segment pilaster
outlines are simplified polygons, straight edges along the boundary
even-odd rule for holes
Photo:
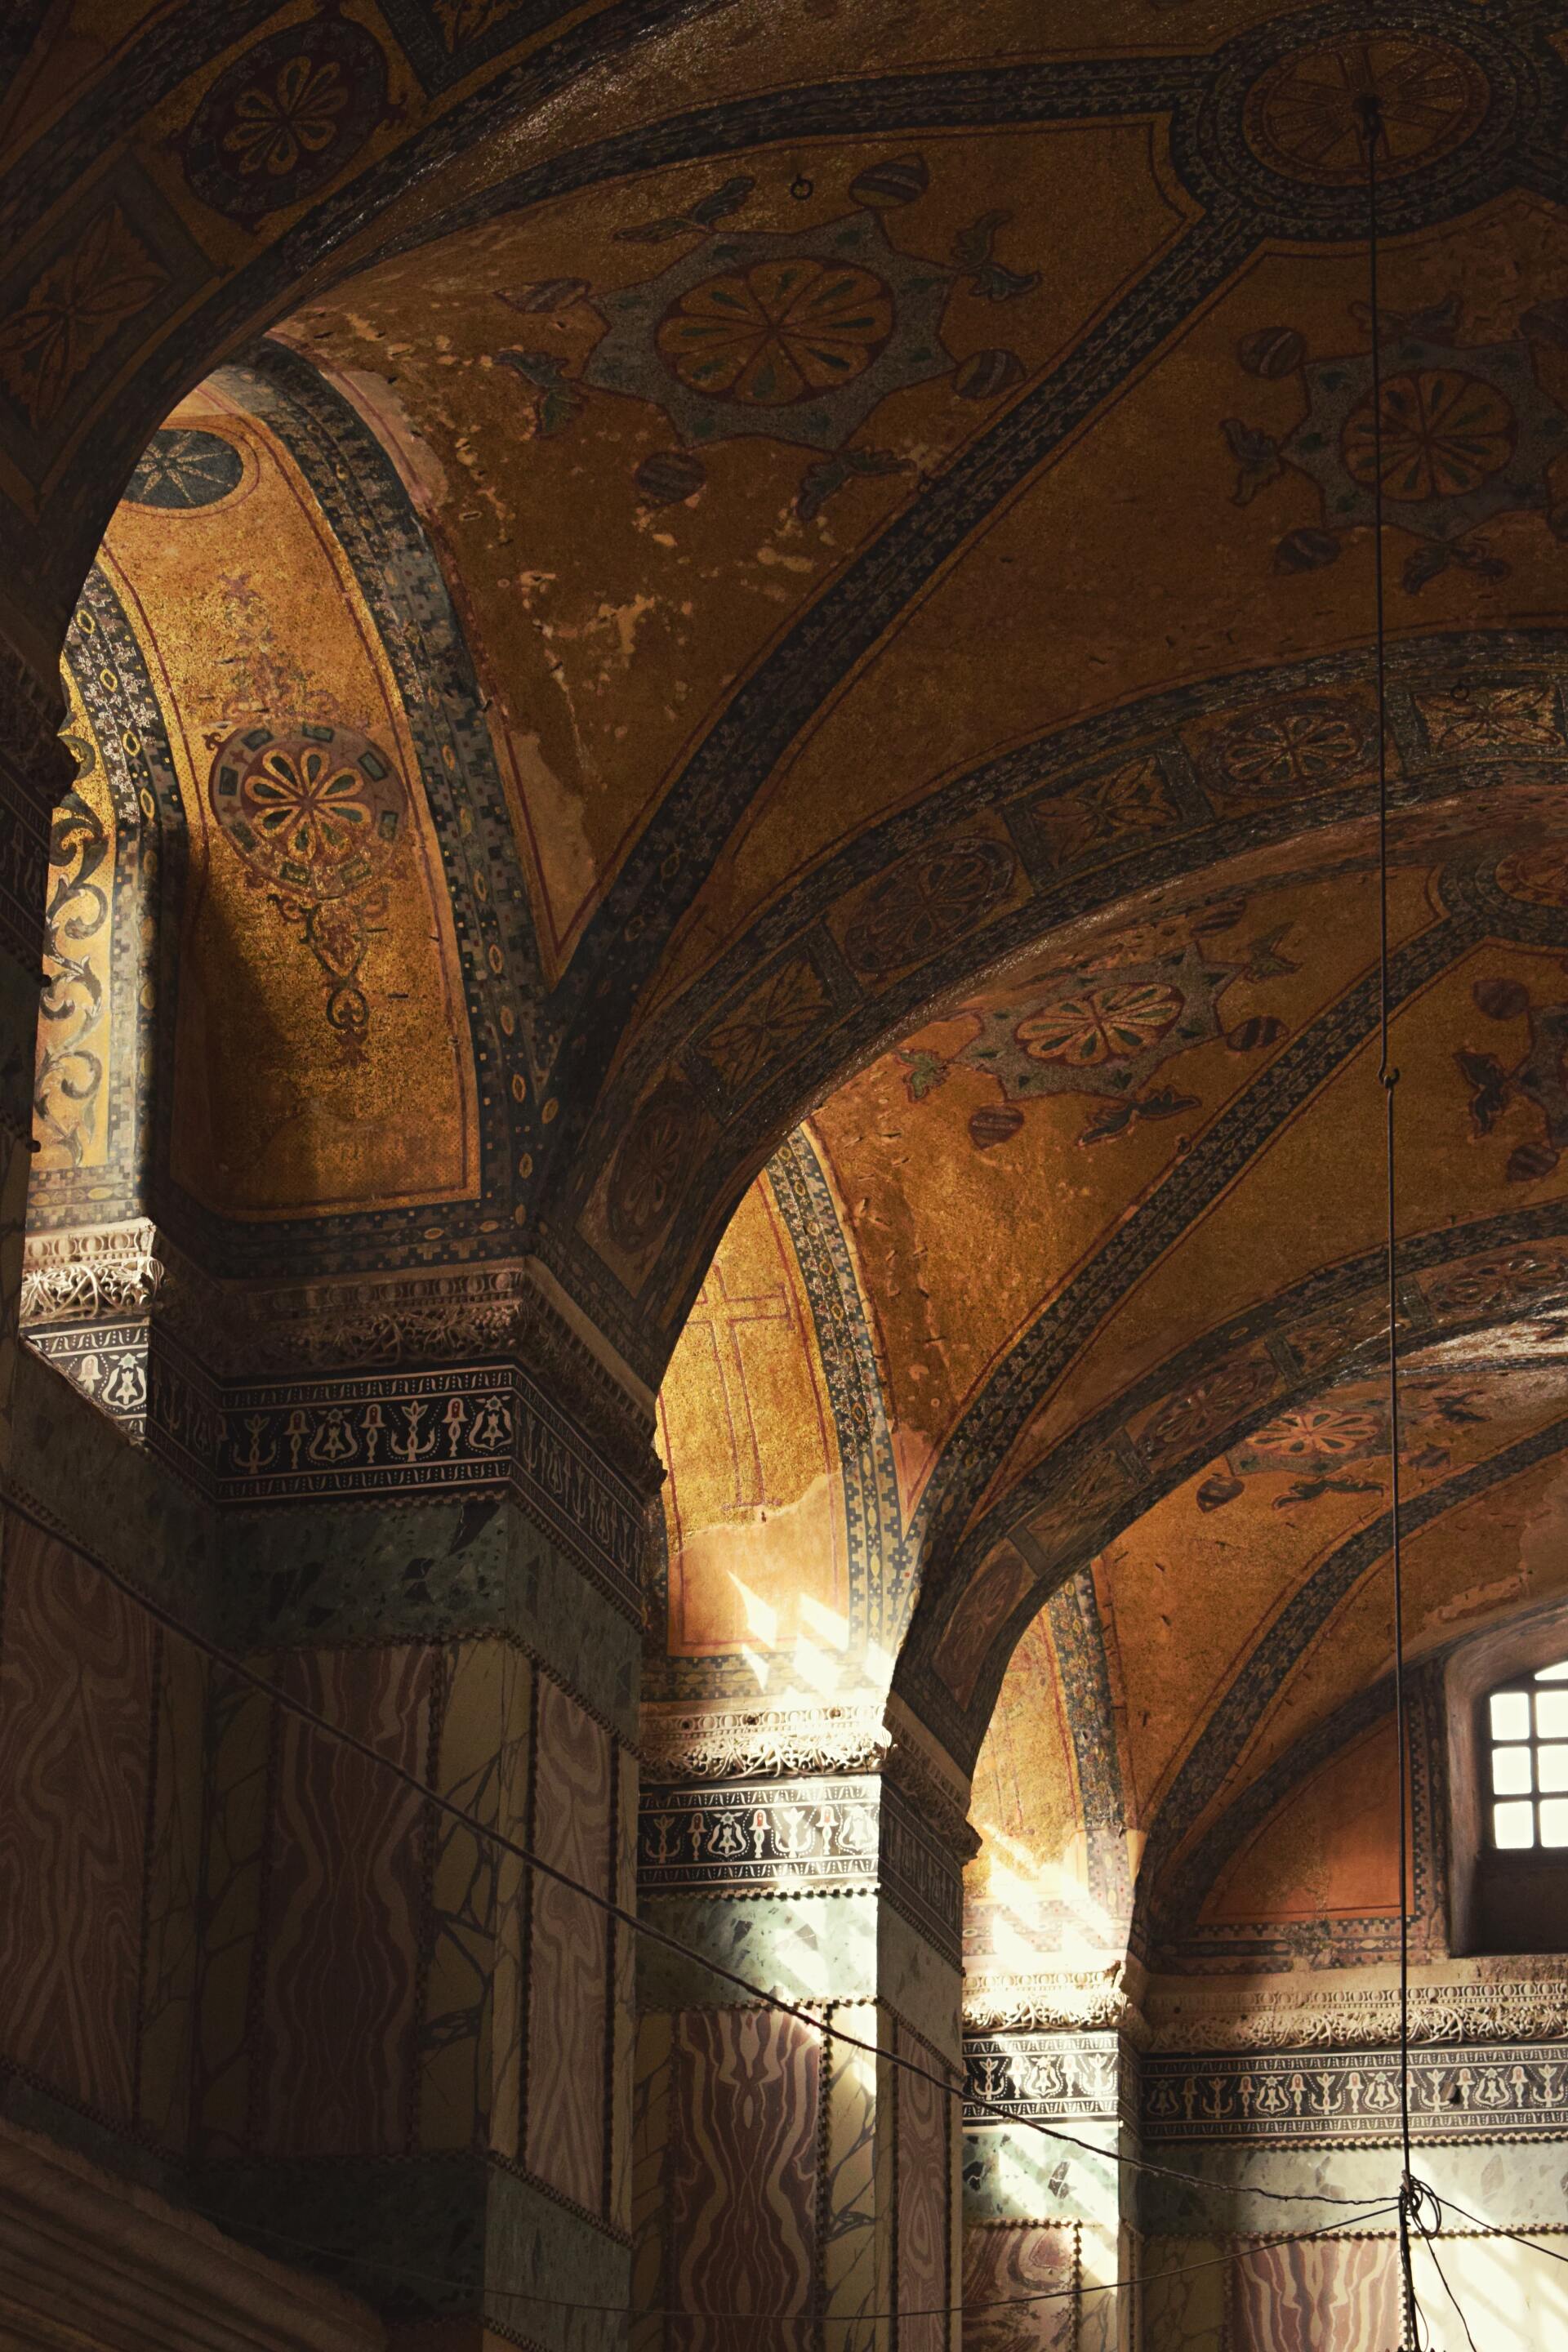
[[[649,2347],[676,2341],[657,2314],[673,2311],[679,2341],[728,2342],[702,2315],[721,2308],[798,2314],[816,2341],[868,2352],[871,2347],[956,2344],[962,1865],[971,1843],[960,1802],[939,1788],[925,1759],[870,1708],[847,1705],[757,1716],[658,1713],[644,1726],[647,1774],[637,1843],[641,1913],[681,1948],[641,1947],[633,2226],[637,2340]],[[787,2000],[805,2019],[770,2011],[709,1970],[707,1960]],[[700,2251],[679,2218],[706,2202],[713,2227]],[[723,2144],[711,2134],[720,2085],[731,2110]]]

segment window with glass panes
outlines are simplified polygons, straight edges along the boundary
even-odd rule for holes
[[[1493,1691],[1489,1697],[1491,1843],[1499,1850],[1568,1849],[1568,1659]]]

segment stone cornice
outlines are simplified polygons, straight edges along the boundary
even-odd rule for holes
[[[299,1284],[217,1281],[201,1269],[148,1220],[44,1233],[27,1239],[21,1317],[25,1328],[51,1333],[149,1316],[215,1391],[230,1383],[279,1382],[503,1360],[519,1363],[637,1494],[651,1500],[663,1476],[652,1446],[652,1399],[645,1387],[574,1311],[552,1278],[532,1260]]]
[[[1110,1962],[1100,1968],[993,1973],[965,1979],[963,2011],[965,2032],[992,2036],[1019,2032],[1113,2031],[1122,2033],[1135,2047],[1146,2046],[1150,2032],[1130,1980],[1137,1973],[1135,1963]]]
[[[985,2036],[1115,2029],[1142,2051],[1163,2053],[1386,2050],[1398,2045],[1400,1996],[1394,1981],[1347,1983],[1304,1978],[1300,1984],[1149,1980],[1131,1960],[1094,1967],[970,1974],[964,1982],[963,2020],[966,2032]],[[1458,1962],[1440,1979],[1412,1984],[1409,2009],[1410,2040],[1420,2045],[1522,2044],[1568,2040],[1568,1977],[1553,1972],[1485,1973]]]
[[[879,1703],[869,1701],[771,1709],[698,1708],[651,1703],[642,1713],[641,1748],[645,1779],[657,1783],[703,1783],[806,1774],[864,1774],[880,1772],[890,1739]]]
[[[1226,1990],[1196,1985],[1188,1992],[1174,1991],[1168,1983],[1152,1993],[1147,2001],[1150,2049],[1161,2052],[1243,2052],[1390,2049],[1399,2041],[1399,1995],[1394,1984]],[[1411,2042],[1424,2045],[1568,2042],[1568,1977],[1542,1974],[1537,1977],[1489,1977],[1414,1984],[1409,1994],[1409,2027]]]
[[[875,1700],[847,1700],[810,1706],[703,1709],[654,1703],[644,1709],[641,1745],[645,1779],[655,1785],[710,1784],[778,1777],[865,1775],[883,1777],[959,1860],[969,1860],[978,1849],[979,1838],[969,1825],[956,1777],[942,1773],[901,1722],[885,1719],[882,1706]]]
[[[88,1231],[30,1234],[26,1243],[21,1302],[21,1325],[29,1328],[137,1315],[150,1308],[165,1270],[156,1229],[149,1220],[136,1220]]]

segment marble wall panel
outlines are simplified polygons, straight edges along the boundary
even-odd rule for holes
[[[149,1784],[154,1753],[159,1642],[148,1618],[66,1544],[10,1514],[5,1528],[3,1614],[0,1618],[0,2052],[58,2095],[114,2125],[135,2121],[137,2025],[140,1998]]]
[[[590,2211],[602,2212],[605,2196],[606,2027],[610,1949],[606,1916],[584,1895],[537,1873],[531,1895],[526,2158],[528,2169]],[[609,1890],[616,1759],[610,1735],[551,1679],[540,1678],[536,1707],[533,1827],[535,1850],[543,1861],[582,1885]]]
[[[262,2145],[301,2154],[404,2149],[411,2143],[423,1915],[424,1804],[417,1795],[374,1762],[280,1708],[268,1843],[264,1979],[257,2011],[265,2054],[258,2128]],[[276,1668],[279,1682],[312,1708],[412,1772],[424,1772],[435,1658],[426,1648],[290,1654]]]
[[[966,2352],[1079,2352],[1079,2230],[1072,2222],[1021,2221],[972,2224],[963,2233],[963,2340]]]

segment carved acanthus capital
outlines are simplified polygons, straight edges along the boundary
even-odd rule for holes
[[[124,1318],[149,1311],[164,1277],[165,1263],[158,1232],[149,1221],[138,1220],[98,1229],[39,1234],[28,1236],[25,1250],[20,1318],[24,1328]]]
[[[1152,2048],[1161,2052],[1390,2049],[1400,2042],[1400,2000],[1397,1985],[1258,1988],[1218,1990],[1209,1986],[1178,1990],[1166,1983],[1148,2001]],[[1526,2043],[1568,2040],[1568,1982],[1559,1973],[1536,1976],[1470,1978],[1414,1984],[1409,1990],[1409,2039],[1418,2044]]]
[[[858,1775],[879,1772],[889,1743],[879,1703],[844,1704],[773,1709],[693,1709],[651,1705],[644,1709],[641,1743],[645,1779],[658,1784],[701,1783],[810,1774]]]
[[[1099,1968],[999,1973],[965,1979],[963,2011],[965,2032],[980,2033],[1116,2031],[1139,2048],[1148,2046],[1149,2030],[1124,1963],[1117,1960]]]

